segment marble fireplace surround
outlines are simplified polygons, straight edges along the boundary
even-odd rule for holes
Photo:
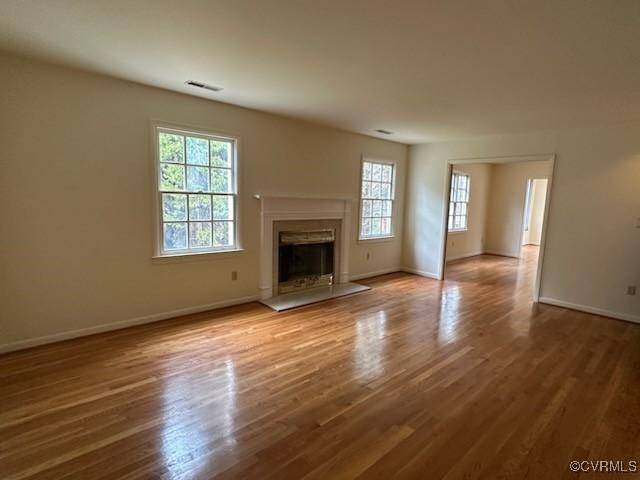
[[[323,198],[294,196],[256,195],[261,204],[260,212],[261,224],[260,257],[260,299],[267,299],[277,295],[277,262],[277,232],[284,230],[309,230],[317,228],[336,228],[334,283],[340,283],[347,282],[349,278],[349,253],[351,225],[351,209],[353,198]]]

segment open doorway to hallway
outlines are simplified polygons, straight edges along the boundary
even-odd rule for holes
[[[531,298],[537,301],[539,289],[541,265],[544,247],[544,237],[548,198],[553,168],[553,156],[532,157],[508,159],[454,160],[449,162],[447,198],[448,202],[443,243],[442,278],[454,278],[448,274],[455,272],[457,278],[464,266],[473,264],[474,268],[504,268],[507,264],[527,272],[531,279],[527,282]],[[483,275],[482,278],[491,279],[492,275]]]
[[[527,182],[526,193],[523,214],[522,246],[520,252],[519,258],[529,262],[537,261],[539,257],[539,252],[542,236],[542,231],[548,183],[548,178],[530,178]]]
[[[523,221],[522,246],[540,246],[542,235],[542,230],[548,180],[546,178],[534,179],[528,179],[527,185]]]

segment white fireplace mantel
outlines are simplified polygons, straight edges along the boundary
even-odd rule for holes
[[[260,295],[263,300],[274,296],[273,273],[273,222],[283,220],[307,220],[336,219],[342,221],[341,234],[341,249],[339,259],[338,283],[347,282],[349,278],[349,253],[351,229],[351,212],[354,199],[349,197],[337,198],[326,198],[307,196],[295,196],[258,194],[254,197],[260,201],[261,232],[260,251]]]

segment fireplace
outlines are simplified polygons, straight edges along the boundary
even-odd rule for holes
[[[262,303],[277,311],[281,311],[329,299],[366,291],[369,287],[349,282],[349,248],[352,231],[351,216],[352,198],[319,198],[255,195],[261,205],[261,249],[260,262],[261,282],[260,287]]]
[[[318,230],[294,231],[280,231],[278,237],[278,294],[288,293],[314,287],[332,285],[335,279],[334,272],[335,265],[334,254],[336,242],[336,229],[322,229]]]

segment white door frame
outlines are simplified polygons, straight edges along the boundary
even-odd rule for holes
[[[543,220],[539,255],[533,297],[534,303],[539,301],[547,231],[551,199],[552,183],[555,170],[555,163],[556,157],[555,153],[547,153],[545,154],[538,154],[507,156],[477,157],[465,158],[455,158],[447,160],[447,166],[445,170],[443,203],[444,207],[442,216],[440,248],[441,255],[438,274],[439,280],[444,280],[445,265],[446,259],[446,248],[448,232],[448,225],[449,203],[451,184],[451,176],[454,165],[485,163],[499,164],[508,163],[542,161],[549,161],[551,166],[548,179]],[[520,240],[522,237],[522,224],[520,230]]]

